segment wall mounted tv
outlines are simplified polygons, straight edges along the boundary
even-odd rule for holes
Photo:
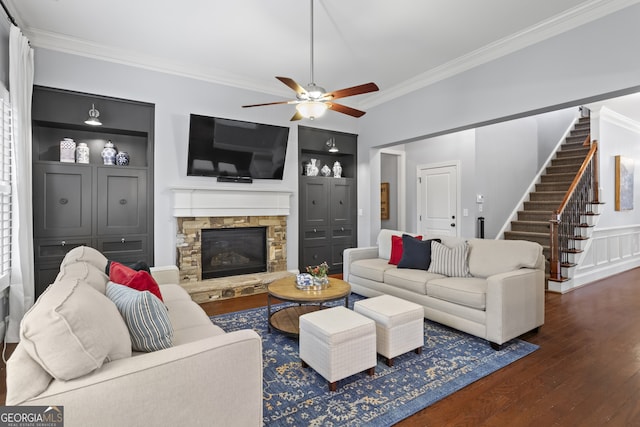
[[[245,182],[251,179],[273,179],[282,180],[289,132],[289,127],[271,125],[191,114],[189,134],[187,176],[210,176],[217,177],[222,180]]]

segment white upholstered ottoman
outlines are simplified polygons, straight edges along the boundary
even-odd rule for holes
[[[409,351],[414,350],[417,354],[421,353],[424,342],[424,311],[421,305],[389,295],[380,296],[354,302],[354,311],[363,315],[375,321],[376,327],[377,352],[387,358],[387,366],[393,366],[393,358]]]
[[[299,317],[299,350],[303,368],[310,366],[329,382],[329,391],[335,391],[337,387],[337,381],[365,370],[370,375],[374,374],[377,362],[376,349],[376,331],[375,322],[342,306],[338,306],[305,314]]]

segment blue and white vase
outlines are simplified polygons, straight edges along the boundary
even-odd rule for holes
[[[128,166],[129,164],[129,156],[127,152],[120,151],[116,156],[116,165],[121,166]]]
[[[104,165],[114,165],[115,163],[116,151],[112,142],[109,140],[105,145],[104,149],[102,150],[101,155],[102,156]]]

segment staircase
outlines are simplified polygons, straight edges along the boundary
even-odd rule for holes
[[[576,190],[579,179],[588,168],[588,174],[593,175],[591,158],[585,168],[585,159],[593,156],[590,138],[590,118],[580,118],[561,146],[536,185],[534,191],[529,194],[529,200],[524,202],[523,210],[518,211],[516,220],[511,222],[511,230],[504,233],[504,238],[510,240],[526,240],[536,242],[543,246],[543,252],[547,261],[546,266],[547,278],[551,276],[554,281],[569,280],[573,275],[578,257],[583,251],[593,229],[598,212],[593,208],[598,196],[593,197],[594,182],[590,176],[579,181],[580,189]],[[560,233],[554,234],[551,226],[562,223]],[[552,274],[552,264],[559,266],[561,270]],[[554,244],[559,247],[554,258],[553,252]],[[570,209],[565,212],[564,206],[570,203]],[[574,198],[580,199],[577,203]]]

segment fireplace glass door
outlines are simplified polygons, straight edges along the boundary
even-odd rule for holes
[[[237,275],[263,272],[267,272],[266,241],[266,227],[245,227],[241,228],[202,229],[202,280],[207,279]]]

